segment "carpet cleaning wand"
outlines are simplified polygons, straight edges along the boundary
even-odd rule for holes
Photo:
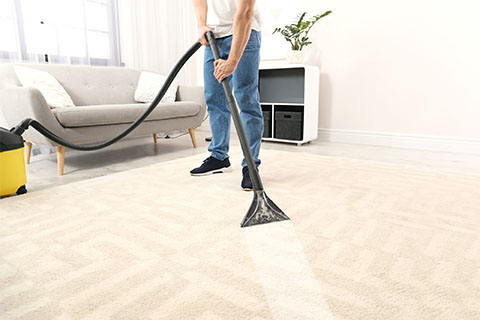
[[[23,140],[22,135],[30,126],[46,137],[60,145],[77,150],[88,151],[101,149],[111,145],[126,136],[144,121],[147,117],[158,105],[175,77],[183,66],[202,45],[197,41],[181,58],[170,72],[161,89],[147,110],[123,132],[107,141],[91,144],[80,145],[69,142],[58,136],[33,119],[26,119],[10,130],[0,127],[0,196],[8,195],[16,191],[18,195],[26,192],[26,178],[23,154]],[[248,167],[254,190],[254,199],[240,226],[244,227],[289,219],[268,197],[265,192],[251,153],[240,117],[237,105],[227,79],[223,79],[222,83],[241,145]],[[212,32],[208,32],[206,36],[212,50],[215,60],[221,58]]]
[[[248,168],[253,187],[254,197],[253,201],[248,211],[241,224],[241,227],[245,227],[278,221],[289,220],[288,216],[279,208],[275,204],[265,193],[261,179],[253,159],[251,151],[249,147],[244,128],[241,121],[237,104],[233,95],[227,77],[221,81],[223,87],[233,120],[241,146]],[[216,41],[212,32],[207,32],[206,37],[210,46],[215,60],[221,59]]]

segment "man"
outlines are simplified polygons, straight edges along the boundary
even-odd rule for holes
[[[225,77],[229,81],[240,109],[240,115],[256,167],[260,165],[259,153],[263,129],[263,117],[259,102],[258,83],[258,72],[260,57],[260,49],[261,37],[260,33],[261,21],[259,13],[255,6],[255,0],[193,0],[198,26],[199,42],[206,46],[204,61],[204,74],[205,96],[209,115],[212,134],[212,139],[208,149],[211,154],[201,166],[190,171],[191,175],[203,175],[231,171],[228,153],[229,147],[231,116],[221,82]],[[204,36],[209,30],[214,33],[219,50],[221,59],[214,62],[213,54]],[[253,190],[245,159],[242,160],[242,179],[241,186],[245,191]]]

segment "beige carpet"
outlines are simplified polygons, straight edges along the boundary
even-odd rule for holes
[[[190,177],[188,171],[205,157],[196,156],[0,200],[0,319],[338,319],[480,319],[480,177],[452,172],[360,160],[263,150],[261,172],[268,195],[291,217],[291,221],[244,229],[238,227],[252,199],[252,194],[239,189],[241,169],[236,164],[232,173],[202,177]],[[237,152],[231,162],[238,163],[240,158]]]

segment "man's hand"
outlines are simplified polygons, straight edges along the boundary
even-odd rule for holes
[[[209,28],[206,26],[201,26],[203,27],[199,27],[198,34],[198,42],[199,42],[203,45],[207,46],[208,45],[208,41],[206,39],[206,33],[213,30]]]
[[[215,78],[220,82],[225,78],[229,76],[234,73],[235,69],[236,71],[237,64],[229,60],[225,60],[219,59],[214,62],[214,68],[215,66],[214,74]]]

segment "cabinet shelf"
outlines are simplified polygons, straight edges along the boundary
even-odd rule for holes
[[[265,130],[263,141],[270,141],[290,143],[301,145],[316,139],[318,135],[318,116],[319,94],[319,70],[316,66],[302,65],[291,65],[283,63],[278,64],[269,64],[262,62],[260,66],[259,75],[259,83],[260,103],[264,112]]]

